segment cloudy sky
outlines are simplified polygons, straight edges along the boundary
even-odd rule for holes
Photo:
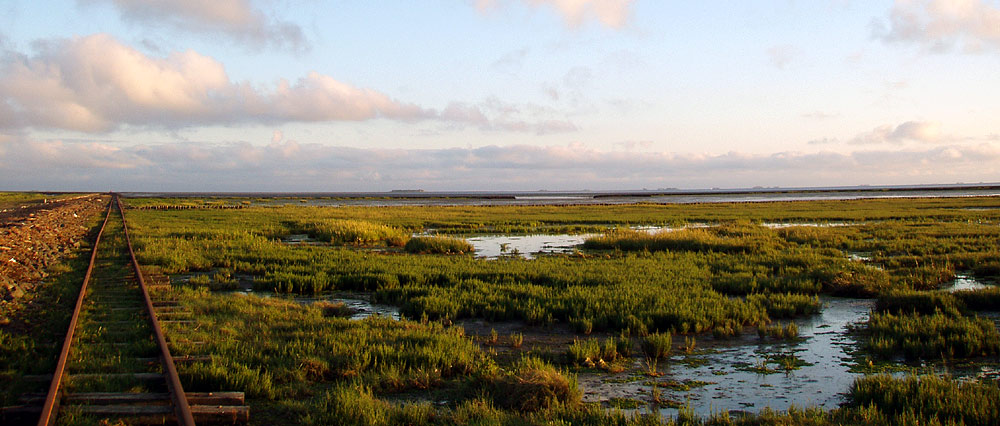
[[[428,190],[552,190],[1000,182],[1000,1],[994,0],[704,0],[381,0],[5,0],[0,6],[0,190],[241,191],[377,191],[420,188]]]

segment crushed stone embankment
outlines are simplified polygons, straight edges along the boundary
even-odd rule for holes
[[[107,196],[95,195],[51,203],[22,210],[23,214],[10,215],[0,218],[0,321],[16,307],[24,296],[31,293],[46,276],[48,268],[57,263],[79,246],[90,230],[91,220],[106,208]]]

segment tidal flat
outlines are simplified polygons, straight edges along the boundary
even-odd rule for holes
[[[349,206],[245,204],[234,198],[232,210],[184,199],[128,199],[139,259],[150,276],[169,277],[173,297],[192,310],[196,326],[171,325],[166,333],[200,345],[176,345],[180,355],[211,355],[211,360],[179,366],[186,390],[219,389],[246,392],[254,424],[292,419],[301,424],[455,423],[534,424],[560,421],[575,424],[732,424],[737,423],[834,424],[927,421],[991,424],[1000,417],[997,384],[1000,344],[996,321],[1000,302],[1000,211],[995,197],[781,201],[749,203],[485,206]],[[953,398],[957,395],[983,402],[973,408]],[[414,236],[421,238],[421,251],[406,248]]]

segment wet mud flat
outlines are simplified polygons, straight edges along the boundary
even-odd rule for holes
[[[736,415],[741,412],[756,413],[765,409],[786,410],[792,407],[818,407],[832,410],[846,401],[845,395],[856,378],[879,369],[900,376],[913,372],[932,372],[960,377],[997,377],[1000,373],[998,365],[980,360],[961,364],[931,364],[909,365],[900,361],[877,367],[864,365],[866,358],[858,354],[859,342],[850,327],[866,321],[875,300],[821,296],[823,308],[819,314],[793,321],[799,328],[799,339],[777,340],[759,337],[750,330],[734,338],[715,338],[710,335],[674,336],[672,356],[658,362],[653,375],[637,347],[618,373],[592,368],[569,367],[569,371],[576,375],[586,403],[597,403],[607,408],[644,412],[656,411],[666,418],[676,417],[682,407],[704,417],[725,411]],[[567,349],[575,340],[594,339],[601,341],[617,335],[600,333],[579,335],[566,325],[530,326],[522,322],[490,322],[482,320],[466,320],[455,323],[465,329],[466,333],[499,361],[515,361],[525,355],[540,356],[559,361],[564,360]],[[685,337],[695,340],[693,351],[684,351]],[[521,335],[522,342],[515,347],[513,340],[515,335]]]
[[[243,295],[253,294],[264,297],[275,297],[291,299],[301,304],[308,305],[322,302],[329,303],[343,303],[346,308],[353,313],[348,317],[353,320],[365,319],[371,316],[378,315],[396,320],[401,319],[400,309],[395,306],[373,303],[369,295],[361,293],[349,293],[339,292],[319,295],[311,297],[292,296],[267,292],[257,292],[253,291],[254,276],[245,274],[233,274],[230,278],[234,283],[224,291],[232,294]],[[210,279],[221,271],[217,268],[207,271],[178,274],[173,274],[168,277],[173,285],[192,285],[192,280],[201,277]]]
[[[792,406],[802,407],[815,406],[834,408],[844,401],[843,395],[858,374],[851,371],[851,354],[857,344],[848,329],[849,325],[866,319],[873,302],[869,300],[822,297],[824,308],[820,314],[795,321],[800,331],[798,340],[776,341],[747,334],[731,339],[715,339],[710,336],[696,336],[695,349],[689,354],[675,350],[673,356],[658,365],[659,377],[650,376],[642,361],[636,360],[632,369],[615,375],[599,374],[581,374],[579,378],[586,402],[598,402],[612,406],[621,400],[643,402],[642,409],[647,410],[655,393],[661,402],[657,408],[664,416],[675,416],[682,405],[701,415],[723,412],[742,411],[757,412],[767,407],[783,411]]]
[[[578,234],[491,234],[464,236],[463,238],[475,248],[475,256],[487,259],[496,259],[506,257],[518,257],[526,259],[532,259],[540,255],[574,253],[581,250],[587,239],[600,235],[592,233]],[[690,229],[703,229],[711,226],[706,223],[692,223],[676,227],[655,225],[633,226],[628,229],[654,234]],[[760,225],[774,229],[779,229],[798,226],[813,227],[839,227],[859,225],[854,223],[838,222],[831,223],[791,222],[773,223],[767,222]],[[309,243],[304,235],[296,235],[286,239],[289,244]],[[414,236],[434,235],[434,230],[426,230]]]
[[[593,368],[567,367],[565,353],[574,340],[596,339],[602,341],[617,334],[581,335],[565,324],[530,326],[521,322],[495,322],[473,319],[455,322],[475,341],[502,365],[514,362],[526,355],[537,356],[551,361],[577,375],[584,402],[600,404],[608,408],[658,412],[666,418],[677,416],[681,407],[703,416],[724,412],[737,414],[741,412],[757,413],[765,409],[786,410],[792,407],[836,408],[845,401],[846,392],[859,376],[878,371],[860,364],[868,359],[856,354],[859,336],[851,332],[851,326],[866,321],[875,300],[821,296],[823,307],[817,315],[793,320],[799,330],[797,339],[785,340],[758,337],[753,329],[744,330],[738,337],[717,339],[709,335],[688,336],[674,335],[673,354],[658,363],[653,374],[637,348],[633,349],[631,357],[613,372]],[[538,255],[576,252],[589,235],[502,235],[465,237],[476,247],[476,257],[490,259],[518,256],[530,259]],[[400,319],[398,307],[371,304],[368,294],[338,294],[313,297],[294,297],[297,302],[305,304],[324,302],[342,303],[354,311],[352,320],[377,315]],[[902,375],[908,372],[930,372],[965,377],[997,377],[997,365],[975,361],[959,365],[930,364],[909,366],[899,360],[884,371]],[[960,274],[951,284],[942,287],[941,292],[985,288],[991,285]],[[426,401],[440,405],[448,403],[447,392],[423,395],[417,393],[392,396],[393,401]],[[281,242],[290,245],[323,245],[303,234],[286,236]],[[793,226],[841,227],[851,225],[837,222],[828,224],[776,223],[763,225],[778,228]],[[871,253],[850,252],[844,255],[853,261],[871,265]],[[238,277],[243,293],[250,292],[253,277]],[[685,336],[696,340],[692,350],[684,351]],[[672,228],[647,227],[640,230],[652,233],[668,231]]]
[[[843,394],[859,374],[851,372],[850,353],[857,344],[847,330],[850,324],[865,320],[873,302],[869,300],[823,297],[823,313],[795,322],[800,328],[800,338],[793,341],[777,341],[762,339],[751,333],[733,339],[716,339],[710,335],[688,336],[697,342],[690,353],[683,352],[684,336],[674,336],[673,355],[657,364],[656,372],[653,376],[637,348],[620,373],[613,373],[597,369],[573,368],[583,392],[583,402],[598,403],[610,408],[648,410],[653,406],[665,416],[676,416],[679,406],[687,406],[696,413],[706,415],[723,411],[759,411],[764,408],[785,409],[793,405],[833,408],[843,402]],[[612,335],[597,333],[587,336],[575,334],[568,326],[529,326],[519,322],[491,323],[480,319],[459,322],[468,335],[493,353],[498,359],[515,359],[525,353],[560,358],[575,339],[606,339]],[[797,358],[795,369],[785,370],[779,360],[789,356]],[[523,342],[519,348],[512,347],[510,340],[513,334],[523,334]],[[653,404],[654,393],[660,402]],[[496,340],[491,337],[495,330]]]
[[[301,304],[308,305],[319,303],[341,303],[348,309],[353,312],[348,318],[354,320],[359,320],[374,316],[380,316],[393,319],[397,321],[401,319],[401,314],[399,308],[395,306],[373,303],[368,295],[357,293],[336,293],[314,297],[292,297],[292,299]],[[283,296],[273,296],[276,297],[285,297]]]

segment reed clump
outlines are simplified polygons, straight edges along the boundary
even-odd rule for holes
[[[671,333],[653,333],[641,338],[640,347],[645,356],[657,360],[668,358],[672,349],[672,337]]]
[[[319,220],[298,222],[296,230],[308,234],[321,241],[327,241],[334,245],[343,244],[361,245],[381,243],[391,246],[402,246],[410,235],[404,230],[381,224],[362,220],[340,219],[321,219]]]
[[[607,363],[614,363],[627,354],[620,354],[618,351],[620,344],[615,338],[608,338],[602,342],[597,339],[587,339],[583,340],[575,339],[573,343],[568,347],[566,354],[568,360],[570,364],[592,368],[596,367],[607,370],[613,368]]]
[[[991,287],[982,289],[957,291],[951,294],[966,307],[971,310],[1000,311],[1000,287]]]
[[[764,326],[758,328],[758,336],[761,338],[770,337],[774,339],[789,340],[799,338],[799,329],[795,323],[790,322],[784,325],[775,324]]]
[[[814,295],[791,293],[759,293],[748,295],[747,301],[753,303],[759,303],[764,306],[769,316],[773,318],[791,318],[808,315],[813,315],[819,313],[822,306],[818,296]]]
[[[867,339],[865,346],[868,351],[879,357],[886,358],[902,355],[910,359],[919,358],[923,359],[964,358],[994,355],[1000,352],[1000,334],[993,322],[984,318],[948,315],[939,311],[929,315],[911,314],[897,315],[890,313],[872,312],[862,331]]]
[[[538,358],[526,358],[517,365],[512,373],[503,375],[492,382],[492,397],[497,406],[504,409],[525,412],[534,412],[559,406],[571,407],[579,405],[582,395],[574,376],[562,373],[553,366]]]
[[[954,295],[950,293],[908,290],[898,290],[886,293],[878,297],[874,308],[877,312],[901,315],[908,314],[931,315],[939,313],[956,317],[961,316],[965,308],[965,304]]]
[[[434,236],[436,237],[414,237],[407,241],[404,248],[408,253],[419,254],[466,254],[474,252],[474,247],[469,243],[463,239],[457,238]]]
[[[873,375],[859,378],[851,385],[843,417],[868,424],[948,424],[987,425],[994,424],[1000,416],[1000,389],[996,382],[970,382],[932,375],[911,375],[900,379],[885,375]]]

